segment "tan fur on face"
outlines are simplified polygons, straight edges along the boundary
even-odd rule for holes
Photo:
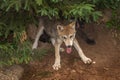
[[[60,36],[64,35],[69,36],[67,35],[74,34],[76,32],[75,29],[75,22],[72,23],[66,26],[61,26],[60,25],[61,29],[58,29],[58,33]]]
[[[75,28],[75,23],[72,23],[66,26],[57,25],[59,26],[57,26],[58,34],[61,40],[64,41],[65,45],[68,46],[72,46],[73,45],[73,41],[75,37],[75,31],[76,33]]]

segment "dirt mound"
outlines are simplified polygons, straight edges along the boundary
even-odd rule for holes
[[[96,44],[94,45],[90,45],[86,44],[77,34],[78,42],[79,40],[80,45],[87,57],[90,57],[92,60],[96,62],[95,64],[87,65],[84,64],[80,59],[76,50],[73,51],[72,54],[66,54],[65,52],[61,53],[61,64],[62,68],[60,70],[56,71],[55,72],[52,68],[52,66],[54,62],[54,55],[53,46],[49,44],[43,47],[45,48],[49,46],[49,49],[52,49],[48,53],[41,61],[35,60],[36,61],[31,61],[30,64],[26,65],[24,65],[25,71],[23,78],[20,80],[120,80],[120,55],[119,53],[120,51],[118,47],[117,41],[112,35],[112,34],[111,30],[106,29],[105,26],[106,25],[87,24],[85,28],[86,33],[92,38],[93,38],[96,40]],[[40,46],[42,46],[41,44]]]

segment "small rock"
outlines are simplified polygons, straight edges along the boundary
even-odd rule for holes
[[[95,64],[97,62],[94,61],[91,63]]]
[[[71,73],[76,73],[76,70],[72,69],[74,70],[71,70]]]
[[[106,67],[102,68],[105,70],[109,70],[110,69]]]

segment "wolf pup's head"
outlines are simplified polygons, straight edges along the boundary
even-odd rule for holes
[[[74,22],[70,23],[70,24],[65,26],[59,25],[57,25],[57,31],[60,38],[65,44],[67,48],[66,47],[66,52],[69,53],[71,53],[72,49],[71,48],[73,44],[73,40],[74,42],[76,32],[75,27],[75,22]]]

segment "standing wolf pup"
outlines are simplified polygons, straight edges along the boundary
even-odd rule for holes
[[[33,49],[37,48],[39,39],[43,32],[45,31],[50,37],[50,39],[52,43],[55,48],[55,61],[53,67],[54,70],[59,70],[57,69],[61,68],[60,59],[60,47],[63,42],[64,42],[66,47],[66,51],[67,53],[71,53],[72,51],[72,47],[73,45],[76,49],[80,57],[85,64],[90,64],[92,61],[90,58],[86,57],[79,45],[79,44],[76,38],[75,37],[76,33],[75,26],[75,22],[70,22],[72,23],[68,22],[62,21],[55,20],[57,19],[50,20],[46,17],[41,17],[39,22],[39,26],[40,28],[36,36],[35,41],[32,47],[32,49]],[[51,25],[53,26],[50,26]]]

